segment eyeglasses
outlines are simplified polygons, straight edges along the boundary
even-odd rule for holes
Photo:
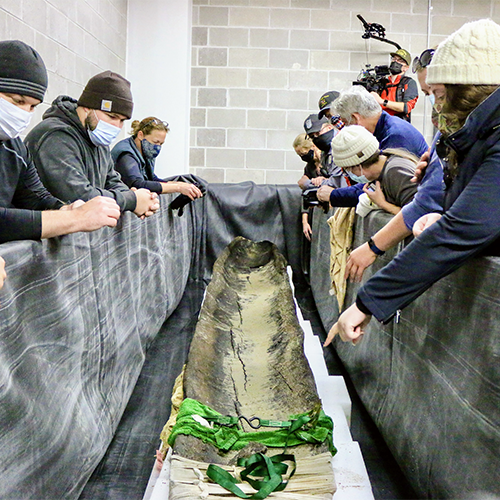
[[[412,64],[412,70],[415,74],[418,70],[426,68],[431,62],[435,51],[434,49],[427,49],[419,56],[415,57]]]
[[[157,125],[163,125],[167,130],[169,126],[168,122],[159,120],[159,119],[154,118],[150,120],[146,123],[142,125],[144,126],[141,128],[144,128],[152,124]]]

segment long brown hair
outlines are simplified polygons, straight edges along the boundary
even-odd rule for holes
[[[448,133],[454,133],[464,126],[468,116],[488,97],[499,88],[499,85],[476,85],[454,84],[445,84],[446,92],[446,96],[441,115],[448,121],[453,124]],[[451,148],[447,156],[449,174],[453,180],[458,172],[458,162],[457,153]]]
[[[463,126],[467,118],[471,112],[499,87],[498,85],[475,85],[453,84],[445,84],[446,92],[446,101],[443,107],[443,113],[449,116],[453,115],[458,121],[459,129]]]

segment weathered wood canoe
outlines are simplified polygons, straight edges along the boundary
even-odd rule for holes
[[[291,415],[306,413],[318,408],[321,403],[316,390],[315,382],[303,349],[303,332],[298,322],[286,267],[286,261],[272,242],[254,242],[238,237],[228,246],[215,263],[212,280],[208,287],[190,350],[184,376],[184,397],[193,399],[224,415],[280,421],[288,421]],[[249,445],[241,451],[224,451],[193,436],[180,434],[176,437],[173,454],[194,461],[227,465],[233,463],[238,456],[266,450],[261,444]],[[306,444],[290,447],[286,451],[301,459],[323,454],[329,457],[327,441],[320,444]],[[283,452],[283,448],[268,448],[266,454],[273,455]],[[332,471],[329,483],[330,496],[335,491]],[[257,432],[243,421],[244,431]],[[303,498],[297,493],[294,498]]]

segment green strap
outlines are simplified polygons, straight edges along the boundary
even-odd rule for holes
[[[247,458],[239,459],[238,465],[245,467],[240,474],[241,479],[247,481],[253,488],[257,490],[254,494],[250,495],[245,494],[237,485],[237,480],[230,474],[220,467],[213,464],[210,464],[207,470],[207,476],[215,482],[240,498],[261,500],[267,498],[272,492],[284,490],[289,481],[283,481],[282,476],[288,472],[288,465],[282,462],[287,461],[292,462],[292,470],[290,474],[289,479],[294,475],[296,467],[295,456],[288,454],[281,454],[269,457],[261,453],[257,453]]]
[[[220,416],[208,416],[204,418],[209,422],[213,422],[222,425],[230,426],[237,425],[239,421],[237,417],[235,417],[219,415]]]
[[[270,447],[278,447],[282,448],[299,445],[306,443],[315,444],[320,444],[326,441],[333,455],[336,451],[332,442],[333,432],[333,423],[330,417],[326,416],[320,408],[312,412],[290,416],[290,426],[284,425],[273,430],[261,430],[254,432],[246,432],[237,425],[228,425],[239,420],[237,417],[226,417],[207,406],[193,399],[186,398],[182,403],[177,416],[177,421],[168,439],[168,444],[173,447],[177,436],[181,434],[194,436],[205,442],[213,445],[223,452],[242,449],[250,442],[258,442]],[[194,416],[201,417],[207,421],[207,426],[203,425],[194,419]],[[229,422],[227,424],[221,424],[217,421]]]

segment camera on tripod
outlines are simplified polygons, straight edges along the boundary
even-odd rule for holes
[[[352,83],[355,85],[362,85],[370,92],[374,91],[380,94],[386,87],[389,82],[388,75],[390,75],[390,70],[388,65],[380,65],[372,68],[370,64],[367,64],[361,71],[357,78],[357,80]]]

